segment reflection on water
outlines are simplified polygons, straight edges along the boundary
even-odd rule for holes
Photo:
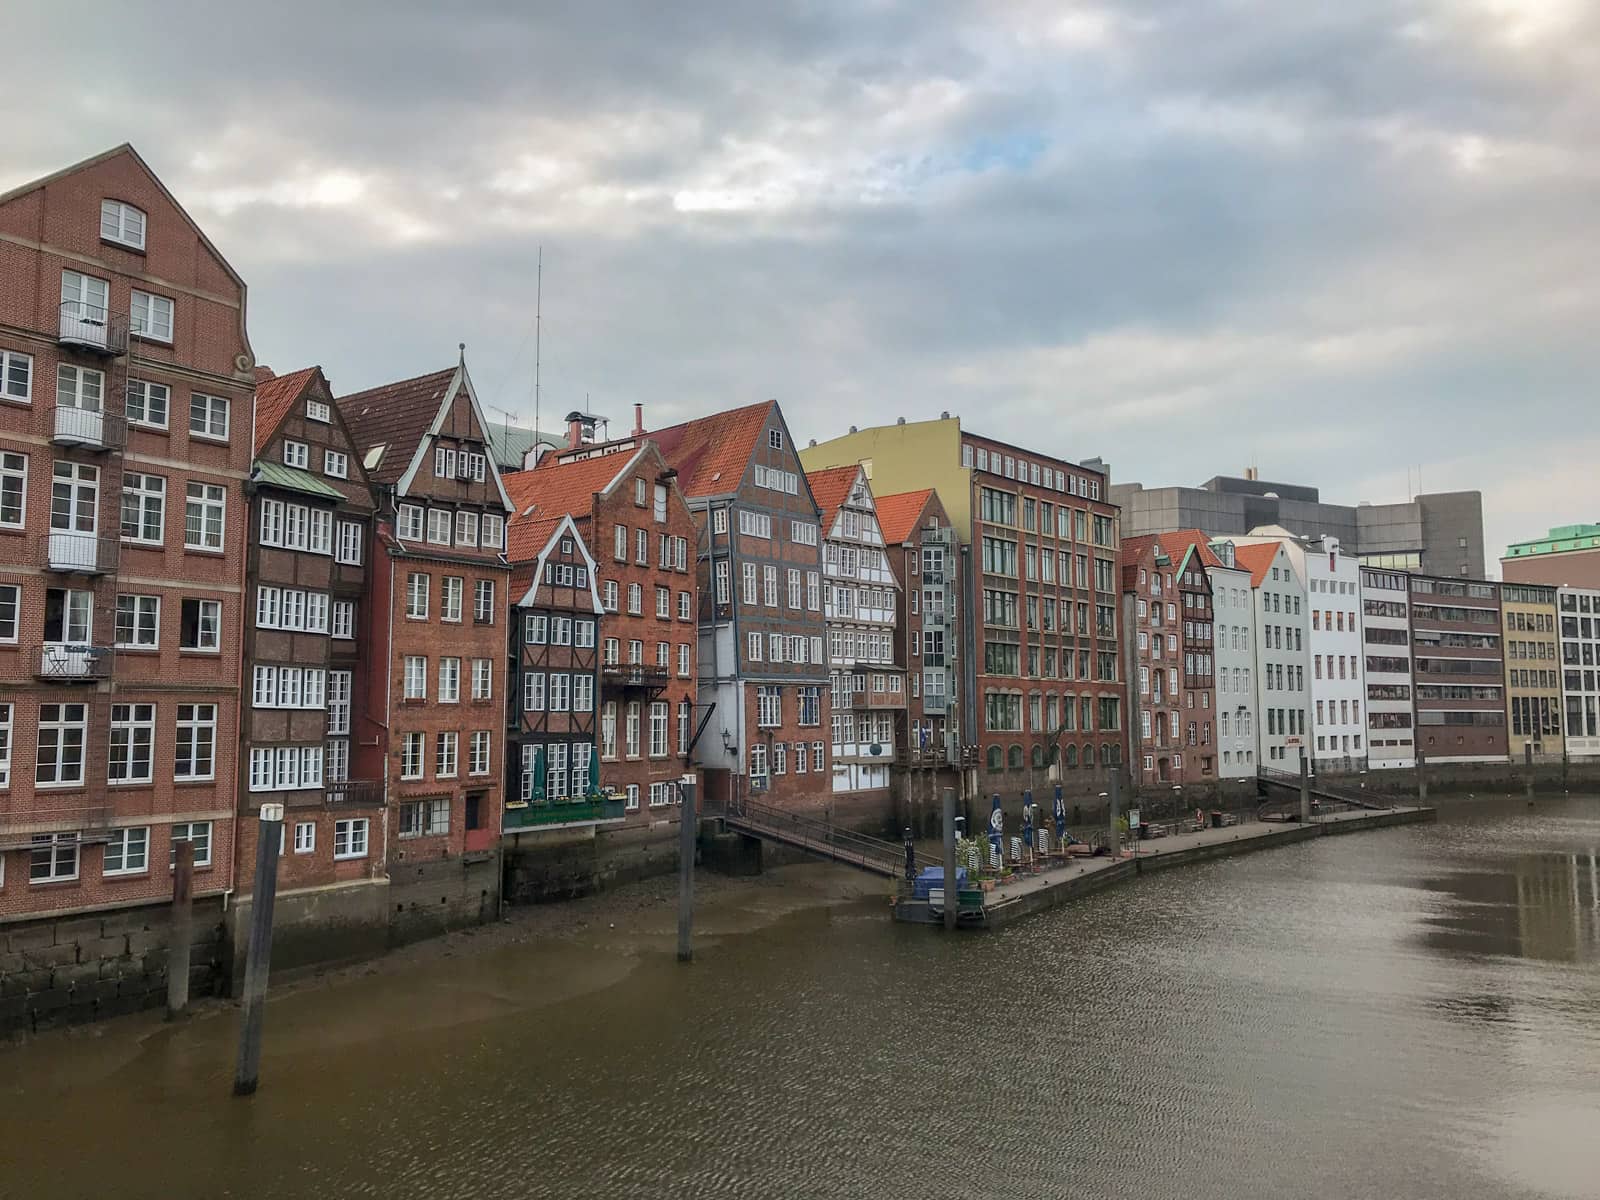
[[[1243,1197],[1594,1197],[1600,1193],[1600,980],[1596,933],[1600,800],[1465,805],[1434,825],[1329,839],[1153,876],[992,934],[954,937],[889,924],[879,901],[810,910],[705,949],[689,969],[672,962],[668,938],[636,960],[532,945],[273,1003],[262,1093],[247,1104],[226,1099],[234,1030],[231,1018],[164,1030],[152,1022],[122,1023],[93,1038],[46,1039],[0,1056],[0,1196],[531,1196],[1067,1196],[1236,1200]]]

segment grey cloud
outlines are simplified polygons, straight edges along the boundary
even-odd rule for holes
[[[1123,479],[1198,480],[1260,452],[1266,473],[1319,483],[1330,496],[1389,480],[1397,495],[1417,457],[1436,462],[1429,486],[1473,486],[1492,458],[1553,454],[1558,476],[1600,439],[1593,408],[1597,174],[1588,152],[1600,127],[1600,16],[1574,5],[1562,27],[1515,29],[1488,7],[1433,0],[1357,0],[1331,7],[1166,0],[1071,6],[1051,1],[632,4],[121,6],[116,24],[35,5],[17,16],[12,43],[40,47],[0,76],[0,110],[37,114],[0,129],[0,184],[43,172],[126,138],[140,147],[250,281],[253,341],[277,368],[320,360],[341,390],[436,367],[465,339],[476,378],[495,402],[531,415],[533,268],[539,245],[546,254],[545,420],[583,400],[621,417],[636,399],[660,422],[765,396],[779,397],[802,436],[948,408],[1072,458],[1104,453]],[[1579,517],[1565,493],[1489,521],[1491,542],[1527,533],[1521,522]],[[1538,420],[1578,426],[1554,451]],[[70,57],[81,84],[61,95],[59,63]]]

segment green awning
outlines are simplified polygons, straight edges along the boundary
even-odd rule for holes
[[[252,475],[258,482],[319,497],[341,500],[345,498],[343,494],[307,471],[268,460],[256,460],[252,466]]]

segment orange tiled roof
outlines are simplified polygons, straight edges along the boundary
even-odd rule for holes
[[[1181,547],[1186,549],[1192,547],[1197,551],[1202,565],[1208,567],[1220,567],[1224,565],[1219,557],[1210,548],[1210,536],[1200,530],[1191,528],[1161,535],[1164,549],[1169,545],[1175,549]],[[1175,552],[1173,556],[1175,562],[1179,556]]]
[[[1252,576],[1252,587],[1259,587],[1264,580],[1278,553],[1281,543],[1273,542],[1235,546],[1235,562],[1250,571]]]
[[[839,509],[847,498],[861,469],[857,463],[807,473],[806,478],[814,499],[821,513],[821,531],[824,538],[830,533]]]
[[[271,438],[290,409],[312,379],[321,369],[317,366],[311,366],[280,376],[271,374],[269,368],[257,368],[254,453],[259,454]],[[260,374],[267,371],[267,378],[263,380]]]
[[[729,493],[738,487],[750,462],[759,436],[776,401],[769,400],[713,414],[650,432],[646,436],[656,444],[667,464],[678,472],[677,485],[687,499]],[[534,470],[554,469],[556,453],[545,455]]]
[[[909,540],[917,522],[934,493],[934,489],[929,488],[875,498],[878,522],[886,544],[901,544]]]
[[[1123,591],[1131,591],[1135,588],[1139,559],[1148,551],[1161,542],[1165,535],[1154,534],[1124,537],[1121,542],[1119,553]]]
[[[590,516],[593,494],[604,490],[633,458],[631,454],[619,453],[561,464],[556,463],[553,455],[547,455],[535,468],[503,474],[502,481],[514,507],[508,528],[507,554],[511,562],[532,561],[547,542],[551,531],[543,525],[567,514],[580,519]]]
[[[420,442],[438,413],[446,391],[458,368],[453,366],[448,369],[358,392],[336,400],[360,455],[364,458],[371,448],[381,443],[388,445],[380,461],[368,474],[373,483],[395,484],[404,474]]]

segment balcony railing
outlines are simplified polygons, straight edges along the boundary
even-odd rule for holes
[[[90,574],[101,574],[113,571],[116,565],[119,545],[118,538],[91,532],[53,530],[44,536],[43,552],[46,566],[53,571]]]
[[[41,647],[38,679],[56,682],[90,682],[110,678],[113,658],[111,648],[103,646],[53,643]]]
[[[904,708],[906,704],[906,695],[903,689],[900,693],[852,692],[850,706],[853,709],[887,709]]]
[[[360,779],[356,780],[325,781],[324,800],[327,805],[343,807],[380,807],[385,801],[384,781],[380,779]]]
[[[105,307],[74,301],[64,301],[60,307],[59,340],[62,344],[112,356],[122,355],[127,350],[128,322],[127,316],[109,313]]]
[[[504,832],[580,824],[595,824],[624,821],[625,817],[625,797],[585,796],[573,799],[508,805],[503,813],[502,826]]]
[[[657,687],[664,686],[670,677],[669,669],[665,667],[640,664],[611,664],[602,667],[602,680],[604,684],[626,687]]]
[[[55,445],[100,449],[117,449],[125,444],[126,421],[121,415],[57,404],[54,409],[53,432],[52,440]]]

